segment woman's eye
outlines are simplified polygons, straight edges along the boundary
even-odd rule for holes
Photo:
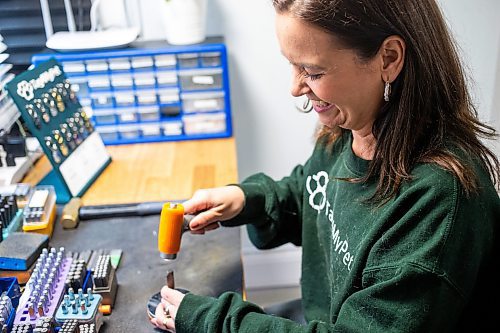
[[[310,74],[306,73],[305,72],[304,77],[310,79],[312,81],[316,80],[322,77],[324,75],[322,74]]]

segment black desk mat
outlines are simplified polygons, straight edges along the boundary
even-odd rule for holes
[[[146,304],[151,295],[159,291],[165,283],[167,268],[174,266],[176,287],[183,288],[202,295],[218,296],[226,291],[234,291],[241,294],[243,289],[243,271],[241,257],[240,228],[221,228],[203,235],[184,234],[179,254],[173,264],[166,263],[160,257],[157,248],[157,235],[159,216],[149,216],[81,221],[77,229],[65,230],[57,223],[49,246],[56,247],[64,246],[67,251],[78,251],[104,249],[123,249],[123,254],[117,271],[118,289],[115,304],[111,316],[104,316],[104,325],[101,329],[100,333],[119,332],[155,332],[147,317]]]

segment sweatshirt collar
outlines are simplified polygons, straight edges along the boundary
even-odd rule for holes
[[[360,177],[365,175],[367,171],[370,162],[369,160],[365,160],[355,155],[352,149],[352,145],[353,139],[352,132],[349,131],[349,133],[347,136],[347,143],[345,151],[346,157],[346,165],[349,170],[353,172],[356,176]]]

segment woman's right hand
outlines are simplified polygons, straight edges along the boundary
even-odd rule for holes
[[[196,234],[203,234],[207,231],[213,230],[219,228],[219,222],[228,220],[238,215],[243,210],[245,203],[245,197],[244,193],[240,187],[233,185],[215,188],[197,190],[194,194],[192,198],[183,203],[185,214],[189,214],[196,215],[190,222],[191,233]]]

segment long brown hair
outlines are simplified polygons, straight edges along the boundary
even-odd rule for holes
[[[374,178],[377,182],[376,191],[372,200],[382,203],[396,195],[402,183],[411,179],[411,172],[416,163],[435,163],[454,174],[459,180],[467,195],[477,192],[479,185],[472,166],[456,155],[465,154],[482,163],[489,173],[493,182],[498,185],[500,174],[499,159],[478,138],[494,139],[496,135],[493,128],[480,122],[467,87],[466,78],[456,46],[435,0],[365,0],[361,1],[343,0],[272,0],[277,13],[289,13],[300,19],[313,24],[334,35],[347,47],[356,51],[361,61],[375,57],[384,39],[394,34],[402,37],[406,44],[405,64],[401,73],[393,83],[390,101],[384,105],[375,122],[372,130],[377,142],[375,154],[364,177],[353,181],[365,182]],[[323,128],[318,132],[318,137],[333,142],[343,130]]]

